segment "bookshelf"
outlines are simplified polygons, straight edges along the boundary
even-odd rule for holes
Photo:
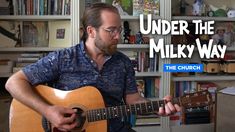
[[[57,50],[62,48],[69,47],[78,43],[79,43],[79,30],[79,26],[78,28],[80,17],[79,12],[80,2],[75,0],[66,0],[60,1],[61,3],[57,3],[57,1],[53,1],[47,0],[48,3],[44,3],[44,6],[41,7],[40,2],[47,2],[45,1],[36,1],[39,3],[31,3],[33,1],[26,1],[30,3],[22,3],[21,4],[22,0],[17,0],[12,3],[13,8],[11,12],[14,14],[8,14],[0,15],[0,23],[11,23],[15,26],[17,26],[13,24],[19,24],[18,31],[6,29],[12,33],[19,33],[14,35],[20,40],[11,45],[6,45],[0,46],[0,59],[8,59],[14,62],[21,53],[46,53]],[[58,46],[51,46],[50,42],[51,36],[54,36],[54,34],[49,36],[49,30],[55,30],[50,28],[50,23],[56,24],[58,22],[67,22],[68,26],[64,30],[64,35],[68,37],[68,45]],[[29,44],[24,44],[26,43],[25,38],[33,38],[32,34],[34,33],[30,28],[26,29],[32,24],[35,26],[39,25],[45,27],[44,31],[37,26],[37,41],[41,39],[45,39],[44,44],[42,45],[36,45],[32,44],[33,40],[28,40]],[[1,73],[0,77],[8,77],[13,73]],[[48,12],[38,13],[40,11],[35,9],[41,9]],[[54,29],[56,30],[55,36],[58,34],[58,29]],[[51,5],[56,3],[57,7]],[[4,37],[7,38],[6,36],[1,36],[0,39]],[[39,32],[40,31],[43,33],[39,34]],[[44,38],[41,36],[44,35]],[[65,41],[61,42],[64,43]],[[5,25],[0,25],[3,26]]]
[[[211,5],[215,6],[217,8],[222,8],[222,5],[226,6],[226,16],[229,9],[234,9],[235,5],[234,1],[228,0],[222,1],[216,0],[204,0],[204,3],[209,6],[204,6],[204,8],[200,11],[203,11],[201,15],[196,16],[192,14],[192,6],[194,2],[193,0],[187,0],[189,1],[185,1],[189,4],[185,9],[186,11],[185,13],[180,11],[179,8],[179,2],[175,1],[171,1],[172,11],[172,15],[171,20],[185,20],[189,22],[193,20],[211,21],[215,21],[215,33],[219,24],[228,23],[234,23],[234,17],[228,17],[221,14],[220,15],[216,14],[214,14],[214,16],[208,16],[208,12],[212,10]],[[217,73],[212,74],[208,73],[205,71],[202,73],[195,73],[195,75],[185,74],[186,75],[181,75],[171,74],[172,82],[173,87],[171,91],[171,94],[175,94],[176,89],[178,88],[177,84],[181,84],[185,82],[188,83],[192,83],[191,87],[194,89],[198,89],[203,84],[208,85],[209,90],[211,89],[209,88],[214,88],[216,85],[216,89],[220,89],[227,86],[234,86],[234,74],[227,73],[222,71]],[[198,56],[200,55],[195,53],[192,58],[184,60],[185,59],[173,59],[172,58],[171,63],[191,63],[195,62],[198,63],[202,63],[202,59]],[[209,125],[211,130],[210,131],[214,131],[214,115],[210,118],[212,119],[211,123],[205,124],[199,124],[202,125],[197,128],[201,128]],[[226,54],[228,54],[232,56],[234,56],[234,45],[232,44],[231,45],[227,47]],[[187,126],[195,126],[194,124],[192,125],[182,125],[182,127]],[[214,35],[209,35],[210,39]],[[216,94],[213,90],[212,95]],[[215,109],[215,108],[213,108],[214,110],[210,113],[215,114],[213,113]],[[198,52],[198,48],[194,50]],[[224,28],[227,28],[225,24]],[[223,65],[221,62],[221,66]],[[214,85],[213,86],[209,86],[210,85]],[[187,43],[187,38],[186,41]],[[173,126],[176,127],[178,126]]]
[[[20,25],[19,32],[22,35],[19,35],[22,40],[23,32],[23,27],[24,23],[34,22],[45,23],[60,21],[66,21],[69,23],[70,35],[70,39],[69,46],[75,45],[75,44],[79,43],[79,26],[78,28],[80,18],[79,17],[79,12],[80,2],[76,0],[66,0],[66,2],[70,2],[70,13],[66,13],[50,14],[51,13],[43,14],[39,14],[39,13],[27,15],[28,14],[20,13],[14,14],[2,13],[1,9],[0,22],[0,26],[4,27],[6,26],[2,25],[2,22],[14,23],[18,23]],[[20,46],[15,47],[14,43],[12,46],[6,45],[7,46],[2,45],[2,37],[6,37],[4,36],[0,36],[0,60],[15,62],[21,54],[26,53],[39,53],[46,54],[49,52],[63,48],[65,47],[50,47],[48,42],[47,46],[39,47],[32,46],[24,47],[22,45],[22,41],[19,42],[21,42]],[[1,109],[4,109],[3,110],[0,115],[0,118],[5,120],[4,121],[1,125],[1,127],[0,131],[9,131],[8,128],[8,116],[9,106],[10,102],[6,103],[5,103],[6,98],[11,99],[9,95],[5,90],[4,85],[8,77],[12,76],[12,72],[6,72],[0,71],[0,77],[1,85],[0,89],[1,97]],[[23,10],[20,5],[23,3],[15,3],[16,2],[22,2],[22,0],[11,0],[9,1],[13,1],[16,8]],[[10,29],[11,33],[15,33],[16,31],[11,30]],[[17,9],[13,9],[13,12],[16,12]],[[6,0],[2,0],[0,3],[4,1]],[[43,0],[39,0],[43,2],[45,1]],[[1,67],[3,65],[0,65],[0,69]],[[52,0],[48,0],[48,2],[50,1]],[[10,40],[7,38],[6,36],[7,40]],[[2,35],[1,32],[0,35]],[[4,101],[2,98],[4,98]]]

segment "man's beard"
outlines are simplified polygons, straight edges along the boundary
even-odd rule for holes
[[[96,39],[95,40],[95,46],[105,54],[108,55],[113,55],[117,50],[117,44],[108,44],[101,40],[100,36],[98,35]]]

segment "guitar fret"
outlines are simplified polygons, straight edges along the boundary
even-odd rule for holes
[[[104,119],[107,119],[107,110],[108,109],[104,108]]]
[[[90,111],[88,109],[87,114],[88,122],[92,122],[91,121]]]
[[[163,109],[165,105],[165,101],[164,100],[160,100],[159,103],[160,103],[160,107],[163,107]]]
[[[146,111],[144,112],[149,113],[148,108],[147,102],[144,103]]]
[[[153,103],[153,101],[150,101],[152,110],[152,112],[155,111]]]
[[[104,109],[100,109],[100,120],[103,120],[104,119],[103,110]]]
[[[94,117],[95,114],[93,109],[91,112],[92,117],[92,121],[95,121],[95,115]]]
[[[111,107],[108,107],[108,109],[110,116],[109,114],[109,119],[113,118],[112,117],[112,114]]]
[[[96,114],[97,120],[96,121],[100,120],[100,118],[99,109],[96,110]]]
[[[97,119],[96,113],[96,109],[95,108],[93,115],[94,113],[94,121],[98,120]]]
[[[120,106],[115,107],[117,108],[118,117],[122,117],[120,109]]]
[[[126,110],[127,116],[131,113],[130,110],[130,105],[126,105]]]
[[[115,112],[113,111],[113,107],[109,107],[111,108],[112,118],[116,117],[115,116]]]
[[[140,104],[141,108],[141,113],[144,113],[142,114],[146,113],[145,106],[142,106],[146,104],[144,103],[142,103]]]
[[[153,112],[154,111],[152,106],[152,102],[150,101],[151,102],[147,102],[147,106],[148,112]]]
[[[134,112],[133,110],[132,114],[135,113],[133,114],[137,115],[137,109],[135,104],[133,104]]]
[[[106,108],[107,112],[107,119],[110,119],[110,114],[109,107]]]
[[[157,111],[159,108],[159,101],[153,101],[153,107],[154,111]]]
[[[133,113],[137,114],[136,111],[135,105],[131,104],[133,105],[130,105],[130,114],[134,114]]]
[[[141,114],[141,111],[140,104],[136,104],[137,112],[137,114]]]
[[[158,107],[159,109],[160,106],[159,101],[157,101]]]
[[[101,120],[101,114],[100,109],[97,109],[97,119],[100,120]]]
[[[125,113],[125,116],[129,115],[127,113],[127,106],[125,104],[122,108],[124,113]]]
[[[117,107],[113,107],[114,114],[114,118],[118,117],[118,114]]]
[[[122,106],[119,106],[121,116],[124,116],[122,109]]]
[[[91,121],[92,123],[93,119],[92,116],[93,118],[92,114],[92,110],[89,110],[90,121]]]
[[[114,113],[114,117],[113,118],[117,117],[117,112],[115,107],[112,107],[113,113]]]

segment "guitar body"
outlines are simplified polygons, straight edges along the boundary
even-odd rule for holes
[[[47,86],[42,85],[38,85],[35,89],[48,103],[67,107],[81,107],[85,109],[85,111],[88,110],[93,109],[104,108],[105,107],[104,102],[102,96],[98,90],[94,87],[88,86],[80,88],[70,91],[63,91],[55,89],[52,88]],[[9,116],[10,132],[44,132],[44,130],[42,126],[42,116],[33,110],[14,99],[13,100],[11,104]],[[107,121],[105,120],[100,120],[102,121],[91,122],[87,122],[87,120],[84,126],[83,125],[85,132],[107,132]]]

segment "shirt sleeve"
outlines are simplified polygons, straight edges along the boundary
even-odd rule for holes
[[[55,80],[58,76],[59,74],[58,70],[59,64],[59,52],[53,52],[51,53],[50,53],[46,56],[42,58],[37,62],[27,66],[22,69],[25,74],[27,77],[29,81],[32,85],[35,85],[48,82]]]

